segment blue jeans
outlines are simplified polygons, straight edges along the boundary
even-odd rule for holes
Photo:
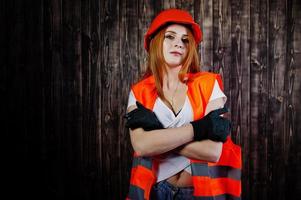
[[[151,192],[151,200],[188,200],[193,199],[193,187],[176,187],[164,180],[154,185]]]

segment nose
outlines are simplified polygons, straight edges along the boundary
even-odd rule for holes
[[[183,48],[184,47],[184,43],[183,43],[182,39],[179,39],[175,40],[175,45],[174,43],[175,47],[179,48]]]

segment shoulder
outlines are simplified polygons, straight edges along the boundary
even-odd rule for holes
[[[134,93],[147,92],[147,91],[149,92],[153,92],[153,89],[154,91],[156,87],[155,86],[155,81],[153,76],[149,76],[149,77],[143,79],[134,84],[133,84],[131,88]]]
[[[134,87],[136,88],[147,85],[154,85],[155,83],[154,76],[151,75],[151,76],[145,78],[132,85],[132,89]]]
[[[219,87],[221,90],[222,92],[224,89],[222,79],[220,74],[213,73],[209,72],[198,72],[200,73],[190,74],[188,76],[188,86],[191,88],[198,88],[203,92],[201,93],[205,93],[209,95],[211,94],[214,88],[215,83],[217,82]]]
[[[218,81],[220,85],[222,84],[222,80],[220,74],[218,74],[210,72],[197,72],[199,73],[188,74],[188,81],[192,83],[193,84],[200,84],[205,85],[203,84],[210,85],[214,85],[216,79]]]
[[[153,76],[150,76],[138,82],[131,87],[133,93],[136,100],[143,104],[146,107],[150,109],[152,109],[153,106],[156,98],[157,96],[157,92],[155,84],[155,81]]]

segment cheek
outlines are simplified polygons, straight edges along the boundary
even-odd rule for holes
[[[183,59],[184,58],[186,57],[188,53],[187,49],[186,47],[183,55]]]
[[[168,52],[168,50],[169,48],[167,43],[165,42],[163,42],[163,55],[165,60]]]

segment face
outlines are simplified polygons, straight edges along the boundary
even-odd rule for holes
[[[176,67],[181,65],[187,54],[188,42],[188,36],[186,27],[182,25],[177,24],[173,24],[169,26],[168,26],[166,30],[164,35],[163,48],[163,55],[166,63],[171,67]]]

